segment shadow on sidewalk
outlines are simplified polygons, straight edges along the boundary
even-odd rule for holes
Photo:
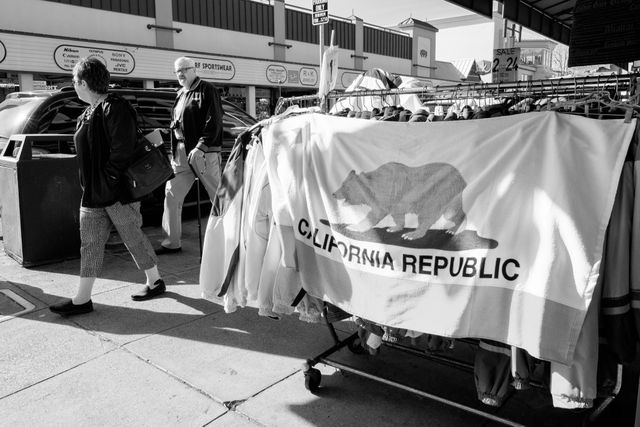
[[[186,296],[172,290],[150,301],[136,302],[122,296],[123,292],[129,293],[130,289],[126,287],[108,293],[110,298],[116,299],[123,304],[113,305],[94,301],[94,312],[65,318],[51,314],[26,316],[30,321],[58,322],[62,319],[69,325],[95,332],[117,343],[125,344],[150,335],[157,335],[238,348],[259,352],[283,355],[291,357],[306,358],[313,355],[320,349],[331,344],[331,337],[323,323],[312,324],[298,320],[298,314],[283,317],[278,320],[258,315],[257,309],[249,307],[239,308],[235,313],[225,313],[220,305],[201,298]],[[41,301],[47,301],[58,297],[39,288],[22,283],[14,283],[20,289]]]

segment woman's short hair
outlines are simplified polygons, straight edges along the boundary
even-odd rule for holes
[[[81,58],[75,65],[73,69],[74,76],[78,79],[86,82],[89,89],[97,93],[102,94],[107,93],[110,80],[110,74],[103,62],[95,57],[90,57],[88,58]]]

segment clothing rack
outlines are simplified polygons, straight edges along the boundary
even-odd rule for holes
[[[425,105],[430,105],[463,99],[524,99],[530,97],[551,97],[570,96],[574,99],[592,94],[608,94],[610,98],[636,106],[638,105],[638,76],[635,74],[601,76],[549,79],[499,83],[463,83],[452,85],[446,85],[426,86],[418,88],[384,89],[359,90],[351,92],[347,92],[334,90],[330,92],[322,100],[316,95],[307,95],[278,99],[274,114],[281,114],[286,108],[296,105],[302,108],[317,106],[323,112],[328,112],[338,100],[346,98],[378,97],[387,99],[386,103],[392,105],[397,104],[400,96],[405,95],[417,95]]]
[[[396,103],[401,95],[417,95],[425,106],[463,99],[483,98],[498,101],[509,99],[516,101],[528,98],[555,98],[555,102],[546,104],[545,109],[557,109],[570,114],[577,106],[587,105],[586,112],[590,104],[604,105],[614,108],[623,109],[626,117],[637,116],[640,111],[638,89],[638,79],[636,75],[612,75],[606,76],[556,79],[503,83],[474,83],[403,89],[361,90],[353,92],[333,91],[321,100],[316,94],[279,99],[274,113],[281,114],[286,110],[307,109],[312,108],[326,113],[341,99],[368,97],[391,98],[390,104]],[[307,359],[304,365],[305,387],[312,392],[319,388],[321,380],[321,372],[313,366],[320,363],[407,391],[420,396],[446,404],[490,420],[513,426],[522,425],[498,416],[389,379],[368,373],[360,369],[329,359],[331,355],[346,347],[354,353],[361,353],[365,350],[359,346],[357,332],[343,339],[339,338],[325,306],[325,321],[334,341],[334,345],[315,357]],[[382,345],[407,353],[413,354],[429,360],[462,369],[473,371],[473,365],[438,354],[431,354],[383,339]],[[615,385],[609,394],[590,410],[583,421],[587,424],[593,422],[612,402],[621,391],[623,365],[618,364]],[[636,405],[636,420],[640,419],[640,389],[639,401]],[[533,384],[538,387],[544,386]]]

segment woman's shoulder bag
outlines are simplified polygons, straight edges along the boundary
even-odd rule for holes
[[[138,130],[138,138],[132,162],[124,173],[128,189],[132,198],[137,199],[144,197],[174,177],[174,173],[168,158],[161,150],[152,143]]]
[[[146,138],[137,124],[137,114],[133,106],[126,99],[121,98],[129,108],[133,116],[136,123],[136,131],[137,137],[135,150],[130,163],[124,173],[125,184],[131,198],[135,200],[138,200],[149,194],[175,176],[169,160],[167,156],[160,147],[156,147],[153,143]]]

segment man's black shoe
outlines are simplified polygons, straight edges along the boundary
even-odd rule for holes
[[[166,287],[164,281],[161,279],[159,279],[154,283],[155,287],[151,288],[147,285],[144,290],[139,293],[131,295],[131,298],[135,301],[142,301],[150,299],[162,294],[166,291]]]
[[[182,247],[174,248],[169,248],[162,246],[160,246],[160,248],[155,250],[155,254],[158,255],[171,254],[178,253],[182,251]]]
[[[93,306],[91,300],[83,304],[74,304],[70,298],[60,303],[55,304],[49,307],[51,312],[64,316],[70,316],[80,314],[88,313],[93,311]]]

